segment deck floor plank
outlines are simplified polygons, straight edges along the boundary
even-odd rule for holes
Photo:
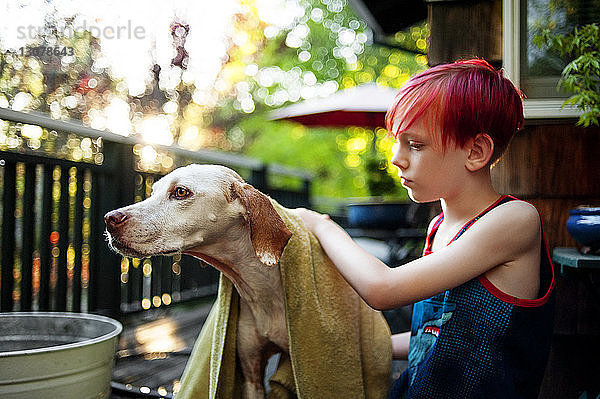
[[[127,317],[123,322],[124,329],[119,339],[118,352],[121,356],[116,362],[113,372],[112,380],[121,384],[130,384],[135,387],[148,387],[155,391],[159,388],[165,389],[169,393],[173,393],[173,382],[178,382],[182,374],[196,339],[211,308],[214,297],[192,303],[178,304],[165,309],[157,309]],[[386,312],[386,317],[394,333],[408,330],[405,320],[408,316],[401,314],[402,317]],[[146,353],[159,351],[169,352],[174,351],[182,351],[163,358],[150,359],[142,355]],[[129,399],[133,398],[144,399],[150,396],[125,394],[113,391],[110,399]],[[406,368],[406,361],[394,361],[393,370],[396,377]]]
[[[126,317],[123,321],[124,329],[119,338],[117,359],[113,370],[112,381],[125,385],[129,384],[136,388],[147,387],[155,391],[159,388],[166,389],[169,394],[173,392],[174,383],[179,381],[184,369],[196,339],[209,312],[214,298],[208,298],[192,303],[180,304],[162,309],[157,309]],[[127,394],[112,390],[111,399],[138,398],[144,398],[148,396]]]

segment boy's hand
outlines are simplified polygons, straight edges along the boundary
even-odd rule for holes
[[[320,214],[314,211],[304,208],[297,208],[293,210],[303,221],[307,229],[315,234],[319,225],[323,224],[324,221],[331,221],[329,215],[325,214]]]

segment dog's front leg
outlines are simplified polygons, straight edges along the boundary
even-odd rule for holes
[[[265,399],[264,378],[264,370],[266,363],[265,353],[264,352],[266,344],[265,339],[259,336],[256,326],[254,318],[250,309],[245,301],[240,300],[240,312],[238,320],[237,345],[237,350],[239,357],[244,378],[243,389],[243,399]]]

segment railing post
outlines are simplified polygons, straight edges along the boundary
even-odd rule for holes
[[[70,200],[69,195],[69,168],[65,166],[61,166],[60,183],[59,217],[58,226],[59,239],[58,243],[59,255],[57,259],[57,275],[55,296],[56,300],[55,310],[60,311],[67,311],[67,288],[68,284],[67,267],[67,253],[69,245],[69,204]]]
[[[303,206],[310,208],[312,205],[310,199],[310,191],[311,179],[307,177],[303,179],[301,194]]]
[[[14,303],[13,297],[14,281],[14,264],[15,238],[14,234],[15,230],[16,182],[16,163],[12,162],[6,161],[4,167],[3,196],[2,229],[1,256],[1,274],[0,301],[0,311],[12,311]]]
[[[96,189],[97,211],[97,234],[104,231],[103,215],[113,209],[132,203],[134,199],[135,178],[133,145],[120,144],[104,141],[104,162],[109,173],[99,175]],[[118,318],[121,311],[120,265],[121,256],[110,250],[102,236],[92,237],[100,242],[95,251],[97,258],[94,263],[94,270],[90,270],[90,275],[94,282],[90,289],[91,310],[95,312]]]
[[[267,166],[263,164],[258,168],[252,170],[250,178],[250,183],[257,189],[261,191],[268,191],[267,170]]]
[[[83,258],[82,253],[83,240],[84,196],[84,177],[85,175],[83,167],[77,168],[76,181],[76,187],[75,210],[74,214],[75,218],[74,227],[74,233],[73,240],[75,253],[73,277],[73,311],[77,312],[81,312],[82,294],[82,283],[81,279],[82,273],[82,262]]]
[[[36,173],[36,164],[27,164],[25,172],[25,185],[23,203],[23,219],[22,238],[21,261],[21,286],[20,311],[32,311],[32,297],[33,257],[35,236],[34,235],[34,212]]]
[[[39,310],[44,311],[51,311],[50,290],[50,279],[52,260],[50,240],[50,236],[52,231],[52,208],[53,202],[52,198],[53,180],[53,176],[54,166],[49,164],[44,165],[43,176],[42,207],[40,218],[41,219],[40,238],[40,279],[39,302]]]

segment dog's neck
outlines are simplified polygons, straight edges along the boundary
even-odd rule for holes
[[[222,239],[217,243],[203,243],[183,252],[185,253],[200,258],[223,273],[235,286],[242,299],[246,301],[253,310],[263,310],[270,306],[264,306],[264,302],[272,302],[272,298],[281,297],[282,287],[279,266],[268,266],[262,263],[256,255],[248,234],[242,231],[233,231],[228,233],[229,237]]]

